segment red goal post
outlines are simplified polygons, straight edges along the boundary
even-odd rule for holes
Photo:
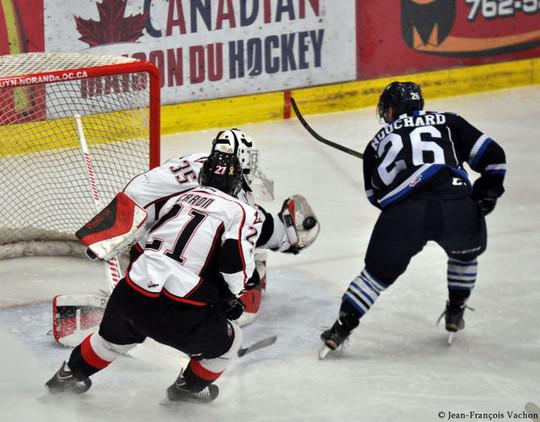
[[[24,54],[0,56],[0,194],[3,199],[0,203],[0,258],[27,255],[50,255],[79,254],[81,249],[73,233],[95,214],[83,157],[77,134],[75,115],[80,117],[94,165],[103,207],[135,176],[160,163],[160,78],[158,69],[150,63],[120,56],[111,56],[83,53],[26,53]]]

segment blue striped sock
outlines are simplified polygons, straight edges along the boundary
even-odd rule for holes
[[[343,298],[353,306],[360,316],[364,315],[376,301],[382,291],[386,289],[387,286],[373,276],[364,268],[360,275],[359,275],[351,282],[344,295]]]
[[[448,262],[447,277],[449,294],[452,295],[452,294],[463,297],[465,299],[469,297],[475,285],[477,274],[477,268],[478,264],[476,259],[468,261],[463,261],[452,258],[449,258]]]

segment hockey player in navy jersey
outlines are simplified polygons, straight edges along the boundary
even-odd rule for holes
[[[449,343],[455,332],[464,328],[464,315],[467,301],[474,287],[478,268],[477,257],[486,250],[486,229],[485,216],[494,210],[498,198],[504,193],[503,182],[506,170],[505,154],[500,145],[458,115],[453,113],[424,111],[424,101],[420,87],[412,82],[392,82],[382,92],[377,106],[379,116],[386,124],[367,145],[364,154],[363,172],[366,194],[370,202],[382,211],[373,229],[366,253],[364,269],[349,285],[343,296],[337,321],[320,335],[324,344],[319,357],[324,358],[328,352],[338,349],[358,325],[361,318],[373,305],[381,293],[389,287],[406,269],[412,257],[419,253],[428,241],[436,241],[448,255],[447,277],[448,297],[444,313],[446,329],[449,333]],[[464,168],[464,163],[481,175],[472,185]]]
[[[121,354],[141,343],[148,337],[185,353],[191,357],[189,364],[167,391],[168,401],[210,402],[216,398],[219,389],[213,383],[223,372],[237,352],[241,341],[241,331],[237,324],[229,322],[241,316],[243,307],[239,302],[239,296],[246,288],[255,270],[254,249],[262,228],[262,220],[260,211],[235,197],[242,187],[242,168],[236,155],[215,151],[205,159],[199,174],[200,186],[190,188],[170,198],[156,210],[155,220],[146,235],[140,255],[129,267],[125,276],[114,289],[110,297],[98,332],[89,336],[72,351],[69,359],[46,384],[51,393],[73,392],[82,394],[91,387],[90,376],[105,368]]]

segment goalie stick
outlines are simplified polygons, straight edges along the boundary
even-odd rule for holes
[[[305,129],[317,140],[322,143],[358,158],[363,159],[363,154],[355,150],[349,148],[345,146],[329,140],[323,137],[314,130],[307,122],[304,118],[299,109],[293,97],[290,97],[290,102],[293,109],[298,119]]]
[[[80,343],[92,329],[92,327],[99,324],[104,308],[103,297],[94,295],[63,295],[59,295],[53,298],[53,336],[58,343],[72,347]],[[74,117],[78,139],[80,143],[92,196],[96,211],[101,210],[101,197],[97,187],[97,182],[91,155],[89,151],[82,124],[81,116],[77,114]],[[106,274],[108,285],[108,292],[112,291],[121,278],[120,266],[117,258],[114,257],[105,262]]]

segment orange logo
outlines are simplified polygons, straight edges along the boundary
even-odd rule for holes
[[[401,17],[402,35],[406,43],[415,51],[431,54],[450,56],[480,56],[512,52],[540,45],[540,29],[523,33],[496,37],[468,37],[456,36],[451,34],[456,18],[456,0],[401,0]],[[513,2],[514,9],[507,12],[516,13],[520,11],[516,6],[521,2]],[[500,17],[508,16],[501,13]]]

